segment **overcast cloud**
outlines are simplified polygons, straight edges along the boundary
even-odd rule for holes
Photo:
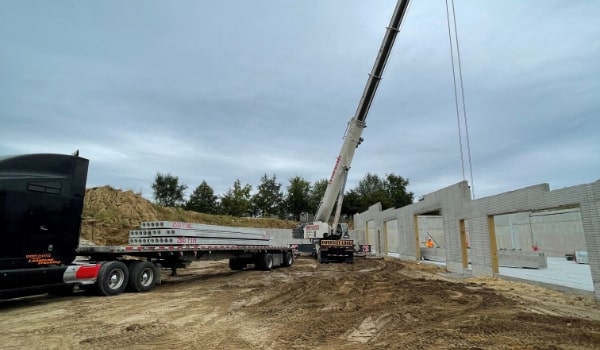
[[[107,185],[152,196],[151,185],[157,172],[175,175],[192,190],[204,180],[219,194],[225,193],[237,178],[256,187],[262,174],[275,175],[285,187],[295,174],[312,182],[329,176],[340,148],[345,127],[355,111],[396,1],[337,0],[103,1],[0,1],[0,155],[31,153],[71,153],[79,148],[81,156],[90,159],[88,187]],[[456,6],[475,192],[477,198],[548,182],[552,189],[596,181],[600,178],[600,6],[598,1],[467,1],[455,0]],[[352,189],[368,172],[382,176],[391,173],[410,179],[409,189],[418,197],[463,180],[444,0],[412,0],[369,115],[363,143],[356,152],[347,187]],[[466,178],[470,180],[464,126],[462,130]]]

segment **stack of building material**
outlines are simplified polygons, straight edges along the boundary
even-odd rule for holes
[[[138,245],[233,245],[256,246],[270,246],[272,237],[265,232],[257,229],[211,225],[192,223],[165,221],[156,221],[154,222],[142,222],[140,226],[140,230],[133,230],[129,232],[129,244]]]

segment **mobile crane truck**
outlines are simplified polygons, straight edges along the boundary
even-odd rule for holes
[[[89,161],[76,155],[40,154],[0,157],[0,297],[5,298],[50,292],[63,294],[71,292],[76,285],[83,289],[93,289],[102,295],[116,295],[127,289],[134,292],[145,292],[151,290],[160,280],[160,268],[170,268],[174,275],[177,268],[188,266],[194,260],[206,260],[229,259],[229,267],[233,270],[240,270],[251,264],[262,270],[269,270],[275,266],[291,266],[293,262],[293,250],[287,247],[234,244],[182,244],[103,246],[79,246],[80,230]],[[181,223],[174,222],[172,228],[181,227]]]
[[[313,244],[316,257],[322,263],[334,261],[353,263],[354,253],[354,242],[349,238],[348,225],[339,221],[347,177],[355,151],[363,140],[361,136],[366,124],[366,119],[396,37],[409,4],[409,0],[398,0],[371,72],[368,79],[355,114],[348,123],[340,153],[337,158],[324,195],[312,222],[302,224],[292,231],[292,237],[310,239]],[[332,224],[328,224],[336,201],[336,209]]]

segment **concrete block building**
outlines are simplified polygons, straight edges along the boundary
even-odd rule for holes
[[[559,256],[566,251],[587,250],[595,297],[600,299],[600,181],[550,191],[549,184],[541,184],[473,200],[467,182],[463,181],[426,195],[419,202],[400,208],[382,209],[380,204],[373,205],[367,211],[354,215],[354,238],[373,246],[374,254],[416,260],[423,258],[423,239],[432,238],[436,243],[436,248],[424,251],[428,254],[433,254],[433,259],[443,259],[448,271],[468,275],[492,276],[499,273],[499,256],[504,250],[530,252],[538,250],[547,251],[549,255]]]

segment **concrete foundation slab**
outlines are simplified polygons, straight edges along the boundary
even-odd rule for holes
[[[556,257],[547,257],[548,268],[542,269],[526,269],[520,268],[500,267],[499,276],[517,280],[537,282],[547,285],[554,285],[589,292],[593,292],[594,288],[589,265],[578,264],[574,261],[568,261],[564,258]],[[446,267],[444,263],[432,261],[426,261],[424,262]],[[470,269],[467,269],[463,275],[469,275]]]
[[[505,276],[551,284],[559,285],[567,287],[589,291],[594,291],[591,273],[589,265],[578,264],[573,261],[568,261],[564,258],[554,257],[547,257],[548,268],[542,269],[524,269],[518,268],[500,267],[500,275]]]

